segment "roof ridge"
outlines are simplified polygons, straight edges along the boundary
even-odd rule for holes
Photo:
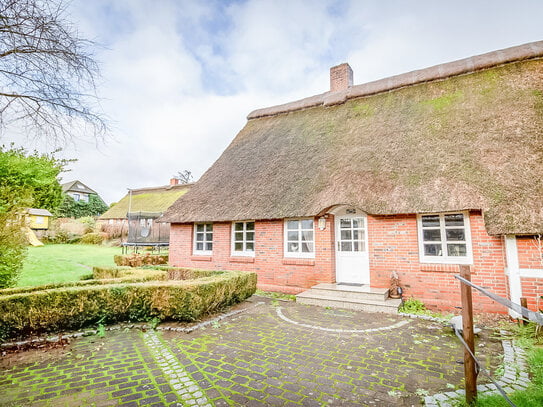
[[[333,92],[329,91],[292,102],[265,108],[254,110],[247,116],[248,120],[264,117],[272,116],[322,105],[327,106],[341,104],[350,99],[371,95],[418,84],[447,78],[486,69],[513,62],[543,57],[543,41],[537,41],[490,52],[405,73],[350,87],[345,90]]]

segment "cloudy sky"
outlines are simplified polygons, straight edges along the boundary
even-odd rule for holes
[[[129,188],[163,185],[180,170],[191,170],[196,179],[213,163],[245,124],[247,114],[254,109],[286,102],[327,91],[329,86],[329,67],[349,61],[357,84],[494,50],[543,39],[543,1],[434,1],[414,0],[410,1],[268,0],[227,1],[213,0],[73,0],[69,10],[71,19],[83,35],[103,45],[96,53],[103,69],[99,89],[104,111],[111,118],[112,136],[106,143],[82,142],[64,146],[63,156],[79,160],[70,166],[71,171],[63,176],[63,181],[78,179],[97,191],[107,203],[118,201]],[[28,147],[54,148],[19,140]]]

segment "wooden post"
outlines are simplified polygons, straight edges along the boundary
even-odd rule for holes
[[[472,353],[475,354],[473,324],[473,315],[472,294],[471,287],[461,282],[461,289],[462,311],[463,333],[463,338]],[[474,360],[467,349],[464,349],[464,367],[465,375],[466,397],[466,402],[469,406],[474,402],[477,397],[477,382],[476,365]],[[471,277],[470,266],[464,265],[460,265],[460,276],[471,282]]]
[[[522,313],[522,317],[521,321],[522,325],[527,325],[528,323],[528,316],[523,309]],[[520,300],[520,304],[523,308],[527,308],[528,307],[527,302],[527,298],[525,297],[521,297]]]

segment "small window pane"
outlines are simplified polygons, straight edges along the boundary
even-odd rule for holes
[[[254,230],[254,222],[247,222],[246,225],[246,230],[252,230],[250,231]]]
[[[243,241],[243,232],[235,232],[235,240],[236,242]]]
[[[213,231],[213,224],[209,223],[210,224],[206,224],[206,231],[211,232]]]
[[[254,232],[246,232],[246,240],[249,241],[254,241]]]
[[[203,232],[204,230],[204,225],[202,224],[197,224],[197,231],[199,232]]]
[[[303,231],[302,234],[302,241],[313,241],[313,231]]]
[[[423,230],[423,240],[426,241],[441,241],[441,233],[440,229],[425,229],[427,230]]]
[[[363,230],[354,230],[353,233],[353,239],[356,240],[364,240],[365,238],[365,231]]]
[[[441,244],[425,244],[424,247],[424,254],[427,256],[442,256],[442,249]]]
[[[290,230],[297,230],[299,225],[299,221],[297,220],[291,220],[287,221],[287,229]]]
[[[362,218],[356,218],[354,219],[353,220],[353,228],[362,229],[364,227],[364,223]]]
[[[297,242],[289,242],[287,246],[288,253],[289,252],[298,252],[298,248],[299,246]]]
[[[464,229],[446,229],[446,237],[448,241],[465,241],[465,233]]]
[[[341,242],[341,251],[352,251],[352,242]]]
[[[424,215],[426,216],[422,216],[422,226],[425,227],[438,227],[440,226],[439,215]]]
[[[212,233],[206,233],[206,240],[208,241],[212,241],[212,235],[213,237]]]
[[[299,236],[297,231],[289,231],[288,234],[288,241],[297,241]]]
[[[206,246],[206,250],[211,251],[212,249],[212,244],[213,243],[209,242],[204,246]]]
[[[351,228],[351,219],[341,219],[340,222],[340,228],[349,229]]]
[[[241,242],[236,242],[235,245],[235,251],[243,251],[243,243]]]
[[[464,224],[464,219],[463,214],[450,214],[444,216],[446,226],[463,226]]]
[[[246,245],[246,251],[254,251],[254,243],[252,242],[247,242]]]
[[[302,229],[313,229],[313,220],[311,219],[307,219],[309,220],[303,220],[301,221],[301,225]]]
[[[313,243],[307,242],[303,242],[302,245],[302,252],[306,253],[310,253],[313,252]]]
[[[358,241],[354,241],[356,242],[353,242],[353,251],[357,252],[360,251],[360,243]]]
[[[203,243],[199,242],[200,243],[196,243],[196,250],[200,250],[199,251],[203,250]]]
[[[466,246],[465,244],[448,244],[447,247],[448,254],[449,256],[460,257],[464,257],[467,255]]]
[[[241,222],[237,222],[239,223],[235,223],[235,231],[243,231],[243,223]]]
[[[351,230],[341,230],[341,240],[350,240],[352,239],[352,235]]]
[[[197,233],[196,236],[196,241],[200,242],[204,240],[204,233]]]

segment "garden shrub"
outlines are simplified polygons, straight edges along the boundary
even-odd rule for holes
[[[138,267],[146,265],[160,265],[167,264],[169,256],[166,254],[154,254],[146,253],[144,254],[135,253],[128,255],[114,255],[114,262],[119,266],[123,266]]]
[[[94,233],[88,233],[82,236],[80,240],[79,239],[79,243],[84,244],[92,244],[99,245],[103,243],[104,239],[104,235],[102,233],[98,233],[92,232]]]
[[[93,267],[93,279],[111,279],[127,277],[139,278],[141,281],[154,280],[163,280],[167,279],[168,275],[166,270],[150,269],[143,269],[127,267]]]
[[[236,272],[217,273],[212,276],[194,280],[128,282],[116,280],[93,280],[61,285],[52,288],[38,287],[19,292],[15,289],[0,290],[0,339],[66,330],[77,329],[99,323],[113,323],[125,321],[145,321],[155,318],[162,320],[193,321],[206,314],[216,311],[225,306],[244,300],[256,291],[256,273]]]

